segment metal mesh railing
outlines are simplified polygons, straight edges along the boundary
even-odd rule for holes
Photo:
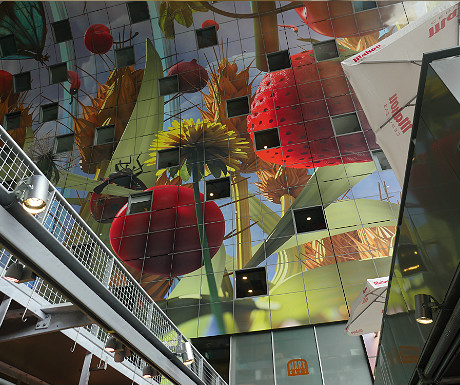
[[[150,297],[137,281],[132,277],[122,264],[78,214],[54,186],[50,185],[50,194],[46,210],[34,217],[39,222],[102,284],[164,344],[173,354],[179,345],[188,340]],[[43,174],[7,133],[0,125],[0,185],[11,194],[21,182],[32,175]],[[227,385],[224,381],[194,347],[194,363],[188,367],[205,383],[211,385]],[[37,294],[46,299],[51,303],[65,302],[65,298],[44,281],[36,290]],[[104,336],[97,328],[93,328],[91,332],[100,339]],[[129,360],[141,360],[138,356],[133,354]]]

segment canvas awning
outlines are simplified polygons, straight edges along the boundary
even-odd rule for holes
[[[353,336],[376,332],[380,330],[381,323],[389,277],[368,279],[364,288],[353,303],[350,318],[345,329],[345,331],[348,335]]]
[[[385,154],[401,186],[403,184],[417,91],[423,53],[453,47],[459,45],[458,1],[446,1],[422,17],[371,47],[343,61],[342,66],[361,104],[378,143]]]

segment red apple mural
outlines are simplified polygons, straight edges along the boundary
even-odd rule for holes
[[[129,266],[141,271],[148,273],[174,277],[189,273],[201,267],[203,263],[194,202],[194,193],[192,189],[181,186],[156,186],[146,190],[153,190],[152,211],[126,215],[127,206],[123,207],[116,216],[111,226],[109,237],[111,245],[115,253]],[[200,193],[205,226],[211,259],[217,252],[223,241],[225,230],[225,224],[223,215],[216,203],[212,201],[204,202],[204,195]]]
[[[280,147],[257,150],[257,155],[265,161],[294,168],[308,168],[334,165],[342,163],[364,162],[372,159],[362,132],[339,136],[335,136],[329,116],[347,113],[355,110],[351,96],[339,62],[327,61],[316,63],[311,50],[291,56],[292,68],[269,73],[264,76],[258,88],[251,106],[251,112],[247,119],[248,130],[254,142],[254,132],[278,127]]]
[[[206,28],[208,27],[215,26],[217,32],[219,29],[219,25],[216,21],[209,19],[207,20],[205,20],[202,24],[202,28]]]

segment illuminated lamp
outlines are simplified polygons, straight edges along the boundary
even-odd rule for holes
[[[145,367],[144,365],[142,377],[145,379],[147,379],[159,376],[161,373],[155,368],[149,365],[146,365]]]
[[[41,175],[34,175],[27,178],[24,182],[19,183],[15,191],[15,195],[17,196],[23,207],[26,211],[32,214],[36,214],[41,212],[45,210],[49,193],[49,182],[45,176]]]
[[[415,306],[415,313],[416,321],[421,324],[429,324],[433,322],[432,308],[440,308],[441,306],[434,298],[429,295],[425,294],[418,294],[414,296]]]
[[[36,280],[36,276],[34,272],[28,267],[21,264],[20,262],[16,261],[7,268],[4,278],[9,281],[15,283],[23,283]]]

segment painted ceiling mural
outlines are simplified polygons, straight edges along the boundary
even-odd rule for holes
[[[380,41],[427,12],[436,2],[196,2],[33,2],[1,2],[0,7],[0,38],[3,42],[0,75],[0,119],[11,135],[115,254],[125,262],[126,267],[188,337],[252,331],[347,319],[352,302],[367,278],[388,275],[401,189],[376,142],[361,108],[341,69],[340,61]],[[267,293],[243,298],[235,295],[235,270],[265,267]],[[297,214],[308,208],[320,207],[328,226],[301,232]],[[231,196],[212,200],[208,182],[228,177]],[[268,56],[283,51],[287,68],[269,71]],[[179,80],[174,92],[161,90],[165,78]],[[233,100],[246,102],[234,116],[227,108]],[[217,40],[209,45],[208,31],[216,32]],[[20,112],[20,122],[15,126],[9,118]],[[15,47],[5,45],[13,35]],[[142,197],[154,196],[146,205]],[[128,208],[128,196],[136,197]]]

